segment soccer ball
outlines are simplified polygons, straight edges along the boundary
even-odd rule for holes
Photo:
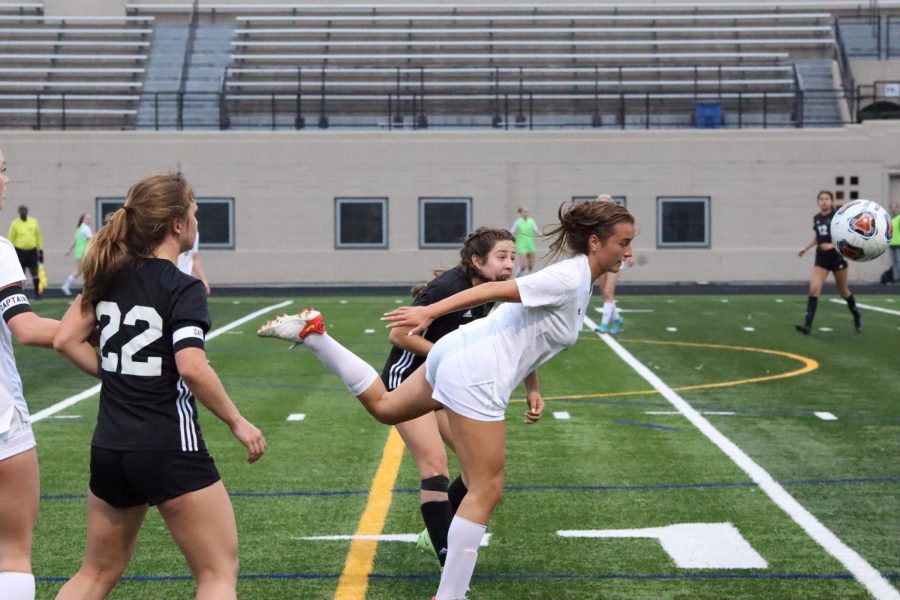
[[[891,219],[887,211],[879,204],[869,200],[860,199],[849,202],[838,209],[831,222],[831,236],[836,248],[842,256],[855,261],[862,262],[870,261],[882,255],[887,249],[893,236],[893,229]]]

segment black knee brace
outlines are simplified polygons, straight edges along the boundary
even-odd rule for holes
[[[448,477],[440,475],[421,480],[421,490],[426,491],[447,492],[449,488],[449,481]]]

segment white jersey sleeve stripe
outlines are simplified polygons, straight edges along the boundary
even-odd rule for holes
[[[172,339],[173,341],[173,345],[187,338],[198,338],[203,341],[205,338],[202,328],[195,326],[185,326],[187,327],[182,327],[173,332]]]

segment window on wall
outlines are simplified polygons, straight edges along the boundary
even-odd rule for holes
[[[335,198],[335,244],[337,248],[388,248],[387,225],[387,198]]]
[[[577,203],[588,202],[596,200],[599,195],[572,196],[572,202]],[[611,195],[614,202],[624,207],[626,206],[627,202],[626,196],[616,195]]]
[[[710,247],[710,197],[657,197],[657,247],[662,248],[706,248]]]
[[[421,197],[419,201],[419,247],[424,248],[455,248],[460,246],[472,228],[472,198],[455,198]]]
[[[198,209],[197,214],[200,248],[223,249],[233,249],[235,245],[234,206],[234,198],[197,198]]]
[[[215,249],[231,249],[235,248],[234,198],[197,198],[196,201],[198,206],[197,217],[200,235],[200,248]],[[96,198],[96,217],[95,222],[102,226],[108,215],[113,213],[124,205],[125,199],[120,197]]]

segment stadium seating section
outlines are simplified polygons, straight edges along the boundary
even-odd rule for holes
[[[226,4],[202,3],[199,17],[188,27],[191,4],[128,4],[128,17],[44,17],[42,2],[0,3],[0,127],[172,127],[176,117],[160,113],[160,97],[178,98],[177,126],[193,127],[605,127],[628,128],[795,126],[841,123],[832,93],[831,62],[837,57],[835,16],[828,12],[803,10],[764,10],[747,1],[704,10],[684,2],[661,8],[617,8],[613,5],[565,4],[452,4]],[[167,51],[189,63],[194,41],[211,27],[227,35],[223,65],[205,69],[214,88],[193,87],[206,92],[210,106],[193,121],[183,119],[184,106],[199,101],[189,84],[194,68],[160,78],[149,89],[154,53],[166,52],[162,26],[175,21],[190,31],[190,41]],[[824,116],[811,115],[811,100],[819,87],[832,94]]]

